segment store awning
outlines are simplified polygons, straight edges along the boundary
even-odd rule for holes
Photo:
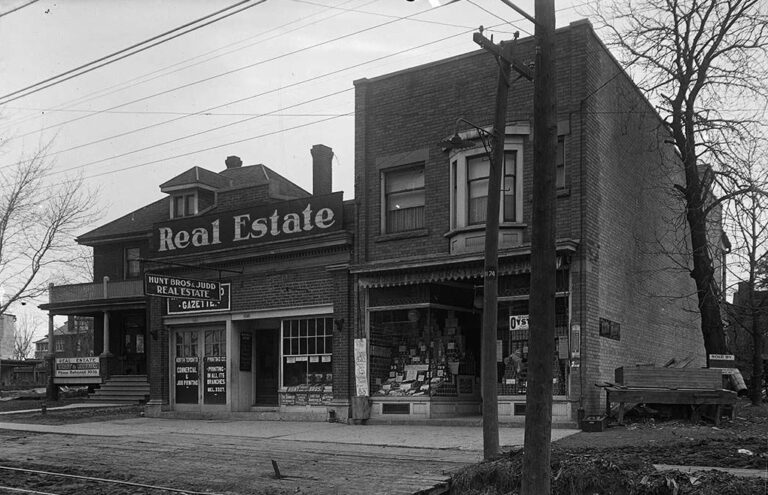
[[[358,283],[361,288],[377,288],[416,284],[420,284],[462,280],[478,278],[483,278],[484,263],[481,259],[451,265],[447,264],[412,266],[393,268],[371,272],[359,273]],[[528,256],[524,257],[499,260],[498,276],[521,274],[530,272],[530,260]],[[562,268],[566,262],[566,256],[557,256],[557,269]]]

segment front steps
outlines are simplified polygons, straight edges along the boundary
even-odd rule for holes
[[[142,403],[148,400],[150,392],[150,388],[146,375],[114,375],[93,392],[89,395],[89,399],[94,401],[116,403]]]

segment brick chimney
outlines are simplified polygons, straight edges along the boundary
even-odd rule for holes
[[[313,159],[313,195],[325,195],[332,193],[332,163],[333,153],[332,148],[321,144],[317,144],[312,147],[311,152]]]
[[[240,157],[236,156],[228,156],[225,161],[226,168],[228,169],[233,168],[237,168],[242,166],[242,161]]]

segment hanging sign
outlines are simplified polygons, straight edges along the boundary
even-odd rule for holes
[[[145,295],[184,299],[219,301],[221,290],[220,283],[213,281],[197,280],[147,273],[145,276]]]
[[[180,299],[172,298],[167,298],[167,311],[168,315],[195,313],[213,312],[220,311],[230,311],[230,283],[220,283],[220,295],[219,300]]]

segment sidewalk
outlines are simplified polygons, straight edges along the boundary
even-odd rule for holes
[[[136,418],[65,425],[45,425],[2,422],[0,416],[0,429],[9,430],[91,436],[124,437],[151,437],[161,435],[208,435],[323,443],[367,445],[472,451],[483,451],[483,433],[481,426],[374,425],[352,425],[322,422],[255,421],[243,420],[199,420],[160,418]],[[522,447],[524,438],[524,428],[499,428],[500,444],[501,448]],[[552,429],[552,441],[577,433],[576,429]]]

